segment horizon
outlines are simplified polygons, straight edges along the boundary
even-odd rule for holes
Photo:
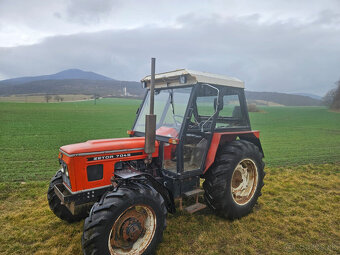
[[[71,70],[84,72],[88,73],[92,73],[111,79],[111,80],[122,81],[115,78],[104,75],[103,74],[88,70],[84,70],[77,68],[72,68],[63,70],[60,71],[55,73],[47,74],[43,74],[31,76],[23,76],[15,77],[7,79],[0,80],[0,83],[4,81],[15,79],[24,78],[28,78],[44,76],[48,76],[58,74],[67,71],[71,71]],[[321,98],[325,95],[314,94],[316,93],[300,92],[290,92],[270,91],[260,91],[262,90],[257,91],[253,90],[248,90],[245,86],[245,91],[253,92],[276,93],[280,93],[293,95],[297,95],[310,97],[314,99],[321,100],[320,98],[314,98],[317,97],[321,97]],[[132,80],[124,80],[124,82],[135,82],[140,83],[140,81]]]

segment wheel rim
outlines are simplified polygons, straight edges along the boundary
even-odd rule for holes
[[[134,205],[125,210],[118,218],[113,225],[109,235],[108,244],[109,250],[111,255],[136,254],[142,254],[147,248],[150,244],[154,236],[156,228],[156,218],[154,210],[150,206],[144,205]]]
[[[244,205],[248,203],[253,197],[257,187],[258,179],[258,174],[257,167],[253,160],[249,159],[243,159],[236,167],[233,173],[231,183],[231,190],[233,199],[236,203],[240,205]]]

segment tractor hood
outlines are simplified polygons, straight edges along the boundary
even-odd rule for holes
[[[68,154],[68,156],[79,156],[93,154],[110,153],[130,151],[137,150],[144,150],[145,138],[143,137],[131,137],[127,138],[104,139],[94,140],[90,140],[86,142],[62,146],[60,149],[62,153]],[[156,140],[156,151],[158,146],[158,142]]]

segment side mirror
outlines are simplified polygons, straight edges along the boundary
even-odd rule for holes
[[[220,100],[217,99],[219,98],[214,98],[214,106],[215,112],[219,111],[223,109],[223,98]]]

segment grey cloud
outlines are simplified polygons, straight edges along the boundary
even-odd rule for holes
[[[58,12],[54,12],[53,15],[54,17],[59,19],[63,16]]]
[[[310,23],[297,25],[294,21],[282,23],[278,22],[270,25],[258,22],[259,17],[253,16],[238,18],[217,18],[213,16],[204,19],[189,15],[178,20],[182,28],[163,28],[147,27],[131,30],[112,30],[93,33],[51,37],[41,43],[36,45],[11,48],[0,48],[0,69],[3,74],[10,77],[51,73],[70,68],[78,68],[94,71],[117,79],[132,80],[138,80],[148,73],[150,57],[157,57],[157,71],[161,72],[183,67],[234,76],[245,80],[248,90],[265,91],[296,92],[310,92],[320,94],[324,94],[340,76],[338,66],[340,62],[340,36],[339,29],[325,27],[321,24]]]
[[[95,0],[97,1],[89,0],[72,0],[68,2],[67,8],[66,17],[68,21],[83,24],[88,24],[99,23],[110,15],[114,15],[114,10],[122,6],[121,1],[105,0]]]
[[[340,14],[339,12],[335,12],[331,10],[325,10],[319,13],[321,14],[316,18],[315,24],[323,24],[327,26],[335,26],[339,27],[340,25]]]

